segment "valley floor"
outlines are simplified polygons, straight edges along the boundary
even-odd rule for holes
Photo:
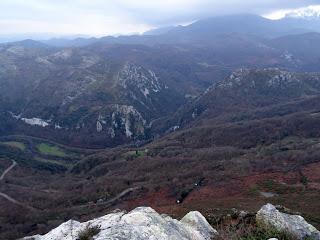
[[[189,152],[194,155],[196,150],[176,148],[174,156],[164,147],[159,153],[159,148],[151,144],[139,149],[129,149],[123,148],[95,151],[71,148],[37,139],[15,138],[10,137],[1,151],[0,165],[3,178],[0,184],[0,214],[1,238],[12,239],[23,236],[46,232],[63,222],[71,218],[84,221],[94,217],[101,216],[117,208],[130,210],[140,206],[149,206],[161,213],[165,213],[178,218],[193,210],[199,210],[215,228],[218,218],[233,208],[254,212],[266,203],[285,206],[302,214],[310,223],[320,228],[320,204],[318,200],[320,195],[320,161],[316,160],[296,162],[294,166],[288,160],[287,155],[278,158],[278,163],[271,169],[259,166],[263,163],[251,156],[256,149],[247,150],[239,155],[233,153],[233,157],[218,161],[217,152],[212,152],[192,157],[185,155]],[[296,139],[282,140],[282,146],[291,146],[293,140],[296,148],[302,144],[310,144],[310,149],[317,149],[320,139]],[[27,141],[32,141],[32,146],[46,145],[50,148],[66,153],[64,157],[55,157],[56,151],[43,153],[40,148],[33,148],[35,152],[30,154],[30,147],[18,148],[16,142],[27,145]],[[242,165],[235,165],[241,157]],[[184,156],[178,155],[181,149]],[[266,149],[260,149],[260,155]],[[272,146],[264,147],[270,150]]]

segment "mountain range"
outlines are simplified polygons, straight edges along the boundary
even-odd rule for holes
[[[316,71],[319,63],[319,33],[307,33],[277,37],[281,33],[294,32],[297,26],[286,19],[279,21],[273,21],[252,15],[237,15],[202,20],[185,27],[178,27],[156,36],[151,35],[95,39],[94,43],[89,44],[90,38],[80,47],[54,47],[42,42],[28,40],[0,45],[0,55],[1,67],[0,71],[1,97],[0,105],[3,112],[2,116],[10,126],[3,127],[2,132],[13,134],[20,131],[37,136],[46,136],[54,140],[79,146],[103,147],[149,140],[163,134],[177,125],[163,124],[162,120],[171,115],[187,103],[194,100],[209,87],[241,67],[258,68],[283,68],[293,71]],[[78,136],[91,136],[86,138]]]
[[[289,17],[279,20],[271,20],[253,15],[218,16],[195,22],[187,26],[170,27],[149,32],[143,35],[98,38],[58,39],[44,41],[26,40],[0,44],[0,169],[2,174],[0,181],[0,239],[14,239],[29,235],[42,234],[70,219],[85,221],[118,208],[130,210],[138,206],[151,206],[160,213],[166,212],[178,218],[193,209],[200,209],[206,218],[220,224],[214,216],[234,207],[254,212],[266,202],[284,205],[298,211],[314,226],[319,227],[319,206],[320,106],[320,56],[318,19]]]
[[[219,16],[200,20],[186,26],[173,26],[156,29],[148,31],[142,35],[123,36],[115,37],[110,36],[99,38],[78,38],[71,40],[62,38],[43,41],[45,43],[52,46],[66,47],[75,46],[84,46],[99,42],[111,44],[117,43],[126,44],[146,44],[150,45],[159,44],[186,44],[204,42],[212,37],[222,34],[234,33],[243,34],[250,34],[258,37],[271,38],[294,34],[299,34],[311,32],[320,32],[320,21],[318,17],[311,18],[293,17],[289,16],[278,20],[271,20],[257,15],[241,14],[242,15]]]

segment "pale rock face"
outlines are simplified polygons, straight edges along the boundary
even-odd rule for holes
[[[15,120],[20,120],[24,122],[29,125],[35,126],[46,127],[50,125],[51,120],[45,120],[38,118],[32,117],[34,118],[23,118],[22,119],[21,114],[17,115],[13,114],[15,113],[9,112],[13,118],[17,119]],[[57,126],[56,128],[58,128]]]
[[[101,132],[103,130],[102,123],[101,125],[100,121],[97,121],[96,127],[97,131],[97,132]]]
[[[82,62],[81,67],[85,68],[89,68],[93,66],[94,65],[100,61],[98,60],[100,60],[98,56],[86,56],[82,57]]]
[[[283,83],[284,84],[297,83],[301,82],[290,73],[285,71],[280,71],[280,73],[272,78],[268,81],[268,86],[272,86],[281,87]]]
[[[112,119],[112,128],[116,129],[120,127],[124,127],[125,131],[125,135],[129,138],[133,137],[133,132],[137,133],[138,134],[143,134],[144,132],[144,128],[146,124],[145,120],[141,115],[133,106],[123,105],[119,105],[115,104],[112,108],[113,108]],[[131,121],[133,120],[134,118],[135,123],[135,127],[133,128]],[[118,117],[121,121],[119,124],[116,120]],[[121,124],[121,126],[118,125]]]
[[[192,114],[192,118],[195,119],[197,116],[197,114],[195,110]]]
[[[36,60],[37,63],[39,63],[49,66],[49,67],[53,65],[50,61],[49,62],[47,58],[37,57]]]
[[[192,212],[188,214],[180,221],[173,219],[168,216],[160,215],[151,208],[145,207],[140,207],[128,213],[120,212],[112,213],[102,217],[87,222],[81,223],[71,220],[54,229],[45,235],[38,235],[23,239],[46,240],[72,240],[77,238],[78,234],[88,226],[100,226],[100,232],[92,239],[99,240],[123,240],[127,239],[134,240],[210,240],[217,232],[211,227],[203,216],[198,212]]]
[[[66,50],[62,50],[58,52],[56,52],[56,53],[52,55],[53,59],[58,59],[65,60],[71,57],[73,53],[73,50],[71,49],[64,49]]]
[[[20,119],[26,123],[26,124],[36,126],[46,127],[49,126],[49,123],[46,121],[39,118],[22,118]]]
[[[215,86],[215,88],[219,88],[224,89],[230,88],[240,84],[242,79],[250,72],[248,71],[250,70],[241,68],[241,69],[238,70],[233,72],[230,76],[230,77],[219,83]]]
[[[55,129],[62,129],[62,128],[59,124],[55,124]]]
[[[138,88],[140,92],[144,95],[146,99],[150,94],[152,92],[156,93],[160,91],[164,88],[160,82],[158,78],[154,72],[150,70],[146,70],[143,68],[139,66],[132,64],[126,64],[120,72],[119,71],[118,78],[118,84],[124,88],[128,89],[133,87]]]
[[[265,83],[267,88],[268,87],[277,88],[281,87],[283,88],[287,86],[294,85],[302,83],[301,82],[296,76],[295,74],[275,68],[267,68],[262,70],[267,74],[269,73],[271,76],[269,80]],[[235,71],[227,78],[213,86],[216,89],[228,89],[233,88],[239,86],[243,83],[245,79],[249,77],[251,72],[249,69],[240,69],[236,71]],[[251,89],[256,87],[258,82],[261,82],[259,78],[258,78],[251,81],[250,85]]]
[[[111,138],[114,138],[116,136],[114,128],[110,127],[112,128],[108,128],[107,130],[107,134],[109,134]]]
[[[197,231],[197,233],[201,235],[205,235],[206,233],[205,239],[211,239],[213,233],[217,235],[217,231],[213,229],[213,231],[209,231],[207,230],[212,228],[210,225],[201,213],[197,211],[193,211],[191,212],[190,212],[182,218],[180,222],[186,226],[186,227]]]
[[[280,231],[285,231],[293,235],[297,238],[301,240],[309,236],[316,240],[320,240],[320,232],[313,226],[306,222],[304,218],[298,215],[291,215],[279,212],[272,204],[267,204],[260,209],[256,215],[257,222],[265,226],[275,228]]]

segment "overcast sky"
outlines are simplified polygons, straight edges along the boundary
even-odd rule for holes
[[[142,32],[152,28],[164,26],[188,23],[198,19],[224,14],[251,13],[272,17],[279,17],[289,10],[320,4],[320,0],[213,0],[0,0],[0,34],[31,33],[54,33],[64,35],[81,34],[98,36]]]

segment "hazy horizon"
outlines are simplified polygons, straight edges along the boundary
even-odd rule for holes
[[[290,1],[286,0],[281,1],[277,0],[249,1],[244,2],[239,0],[226,1],[222,3],[219,1],[200,0],[149,1],[143,0],[133,2],[128,0],[112,1],[107,1],[96,0],[88,1],[84,0],[66,1],[32,0],[27,2],[19,0],[3,0],[0,4],[0,37],[8,36],[29,35],[37,39],[41,38],[64,37],[77,35],[82,36],[93,37],[141,34],[149,30],[164,27],[191,23],[200,19],[221,15],[244,14],[256,14],[271,19],[279,19],[292,12],[298,11],[304,8],[308,8],[316,11],[320,11],[320,5],[316,5],[318,1],[308,0],[302,2],[297,0]]]

